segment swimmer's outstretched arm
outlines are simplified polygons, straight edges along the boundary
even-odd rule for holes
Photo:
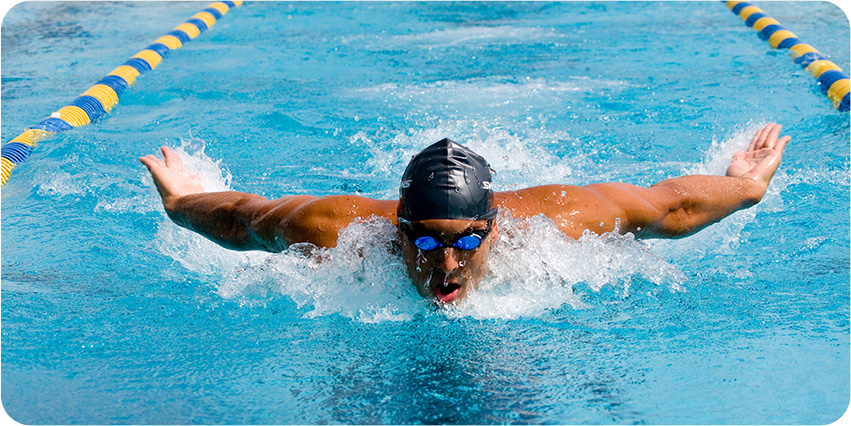
[[[746,151],[737,152],[732,159],[725,176],[686,176],[666,180],[644,189],[635,192],[649,207],[637,202],[634,206],[622,206],[627,213],[627,231],[634,232],[638,237],[651,238],[675,238],[690,235],[718,221],[739,210],[751,207],[761,201],[776,170],[780,163],[785,145],[792,139],[788,136],[778,138],[782,126],[771,123],[756,133]]]
[[[289,245],[304,242],[323,247],[335,247],[339,230],[347,226],[358,217],[364,218],[374,215],[383,216],[394,222],[396,202],[375,200],[364,197],[345,195],[318,197],[306,195],[289,196],[273,200],[258,195],[233,191],[206,193],[197,176],[189,174],[179,156],[167,147],[162,147],[163,161],[151,154],[139,159],[151,173],[168,216],[177,224],[200,234],[226,248],[237,250],[261,250],[275,252],[285,250]]]
[[[761,200],[780,162],[785,145],[791,139],[788,135],[778,139],[781,126],[771,123],[756,133],[747,150],[735,154],[724,176],[693,175],[664,180],[648,188],[619,183],[594,184],[581,187],[561,185],[551,185],[498,194],[497,202],[523,215],[542,213],[551,218],[568,236],[579,237],[585,229],[598,233],[613,231],[617,221],[620,233],[631,232],[642,238],[676,238],[690,235],[718,221],[739,210],[753,206]]]

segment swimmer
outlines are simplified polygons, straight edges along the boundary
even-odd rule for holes
[[[355,195],[312,196],[298,195],[269,200],[259,195],[236,192],[206,193],[198,176],[188,174],[179,156],[166,147],[161,148],[164,160],[151,155],[140,158],[151,174],[168,215],[176,224],[194,231],[227,248],[238,250],[260,250],[279,252],[296,243],[310,243],[320,247],[335,247],[340,231],[354,221],[375,215],[396,224],[398,241],[408,273],[422,296],[443,303],[462,300],[486,273],[489,253],[499,234],[496,218],[498,211],[506,211],[513,217],[523,218],[542,214],[550,218],[567,237],[579,238],[586,229],[598,234],[608,232],[632,233],[638,238],[677,238],[692,234],[739,210],[753,206],[761,200],[779,164],[789,136],[779,137],[781,126],[772,123],[757,132],[746,150],[735,153],[724,176],[689,175],[665,180],[646,188],[620,183],[599,183],[582,186],[553,184],[503,192],[492,192],[491,168],[484,158],[463,146],[446,138],[424,149],[411,160],[402,176],[399,200],[378,200]]]

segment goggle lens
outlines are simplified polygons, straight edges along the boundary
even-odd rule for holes
[[[434,238],[429,236],[423,236],[418,238],[414,242],[415,246],[422,250],[427,251],[431,251],[443,245]]]
[[[477,248],[481,243],[481,238],[476,235],[471,234],[458,239],[453,245],[453,246],[458,248],[462,250],[471,250]]]
[[[453,246],[462,250],[472,250],[478,247],[481,243],[482,239],[477,235],[471,234],[460,238],[453,244]],[[421,236],[414,241],[414,245],[420,249],[426,251],[430,251],[444,246],[434,238],[429,236]]]

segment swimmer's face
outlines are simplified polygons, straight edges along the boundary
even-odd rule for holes
[[[491,246],[496,241],[497,233],[495,221],[480,220],[474,221],[460,219],[429,219],[399,226],[399,237],[407,270],[422,297],[432,298],[441,303],[448,303],[465,298],[471,288],[476,288],[487,269],[487,261]],[[468,251],[452,246],[458,239],[474,234],[481,236],[486,234],[479,246]],[[429,250],[420,249],[413,242],[422,235],[431,237],[444,246]]]

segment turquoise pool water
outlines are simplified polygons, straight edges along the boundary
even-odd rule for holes
[[[849,114],[834,111],[814,83],[783,51],[773,51],[720,2],[536,3],[257,3],[234,9],[207,32],[176,51],[124,93],[118,106],[98,123],[69,131],[40,144],[28,162],[17,168],[2,193],[2,404],[9,417],[26,424],[166,424],[481,423],[827,424],[842,416],[849,404],[849,139]],[[298,249],[279,254],[229,252],[169,223],[138,158],[164,144],[178,148],[211,190],[230,188],[265,195],[358,193],[378,198],[395,198],[399,177],[410,155],[439,138],[450,137],[485,155],[496,170],[497,191],[552,182],[575,184],[614,180],[643,185],[686,173],[724,173],[726,159],[768,120],[781,123],[793,140],[764,201],[684,240],[644,241],[608,235],[565,241],[547,221],[499,219],[505,235],[495,250],[484,287],[465,303],[443,310],[420,299],[386,242],[393,229],[382,221],[356,224],[344,231],[339,248],[308,256]],[[4,143],[74,98],[126,59],[204,7],[207,3],[113,2],[81,3],[27,2],[11,8],[2,22],[2,139]],[[849,24],[843,11],[826,2],[759,3],[767,13],[849,71]]]

